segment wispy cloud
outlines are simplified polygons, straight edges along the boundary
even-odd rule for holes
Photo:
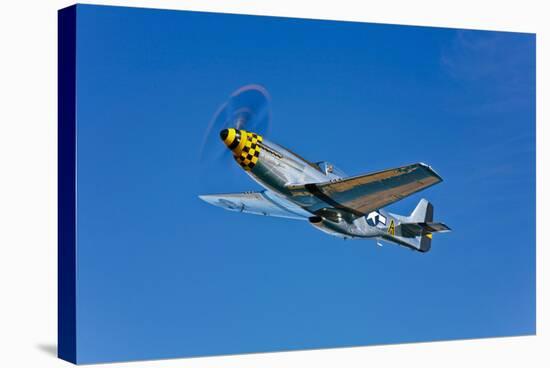
[[[530,94],[534,94],[535,88],[535,35],[526,34],[499,32],[488,32],[461,30],[456,32],[454,40],[442,50],[440,62],[443,70],[447,73],[457,82],[468,88],[475,88],[480,92],[488,96],[484,103],[484,109],[503,109],[509,104],[525,103],[532,100]]]

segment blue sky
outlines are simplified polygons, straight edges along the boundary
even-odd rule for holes
[[[530,334],[535,333],[535,35],[524,34],[197,13],[80,5],[78,11],[77,79],[78,149],[78,358],[80,362],[145,359]],[[431,164],[445,182],[390,206],[392,212],[408,214],[423,196],[435,205],[435,218],[448,224],[455,231],[435,236],[431,252],[422,255],[390,244],[379,249],[373,241],[344,241],[324,234],[304,222],[239,214],[212,207],[196,198],[198,194],[255,190],[260,187],[228,161],[207,166],[198,159],[202,138],[213,113],[234,89],[249,83],[263,84],[271,93],[273,124],[268,138],[294,150],[312,161],[328,160],[352,175],[420,161]]]

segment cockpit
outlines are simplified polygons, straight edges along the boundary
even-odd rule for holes
[[[327,176],[342,178],[347,176],[347,174],[340,169],[338,168],[334,165],[326,161],[319,161],[321,162],[316,162],[315,164],[320,170],[323,173]]]

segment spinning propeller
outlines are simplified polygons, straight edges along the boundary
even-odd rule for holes
[[[220,135],[229,128],[241,129],[265,135],[269,132],[271,121],[270,98],[269,94],[265,88],[256,84],[250,84],[242,87],[233,92],[227,101],[220,106],[212,118],[205,134],[201,148],[200,155],[201,164],[208,164],[214,161],[217,161],[231,154],[220,140]]]

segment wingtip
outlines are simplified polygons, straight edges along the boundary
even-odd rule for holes
[[[208,204],[213,205],[218,205],[218,197],[214,195],[198,195],[198,198]]]
[[[443,181],[443,179],[433,168],[433,167],[423,162],[419,162],[418,165],[425,168],[426,169],[436,177],[440,180],[438,181]]]

